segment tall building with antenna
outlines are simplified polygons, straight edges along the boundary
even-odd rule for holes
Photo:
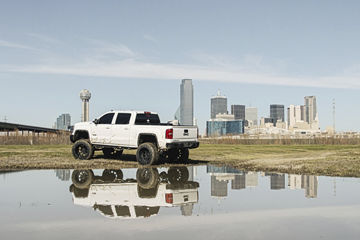
[[[91,93],[87,89],[83,89],[80,93],[80,98],[82,101],[82,107],[81,120],[82,122],[86,122],[89,121],[89,101],[91,97]]]
[[[228,113],[227,108],[227,97],[221,95],[220,89],[217,93],[217,95],[211,98],[211,119],[215,119],[217,114],[226,114]]]

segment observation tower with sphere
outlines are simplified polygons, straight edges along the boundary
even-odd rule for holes
[[[91,97],[91,93],[87,89],[83,89],[80,93],[80,98],[82,101],[82,109],[81,120],[82,122],[86,122],[89,121],[89,101]]]

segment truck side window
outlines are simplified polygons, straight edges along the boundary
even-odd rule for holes
[[[153,124],[153,125],[160,124],[160,120],[158,115],[156,114],[137,114],[135,121],[135,122],[136,125],[140,125]]]
[[[111,124],[112,122],[113,116],[114,118],[114,113],[110,113],[106,114],[99,119],[99,123],[97,124]]]
[[[118,113],[116,120],[116,124],[129,124],[130,119],[131,115],[130,113]]]

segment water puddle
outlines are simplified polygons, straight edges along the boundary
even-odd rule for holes
[[[261,239],[265,238],[270,239],[289,238],[294,239],[315,238],[338,239],[358,239],[360,232],[360,178],[338,178],[315,176],[241,171],[230,167],[206,165],[186,167],[89,170],[40,170],[0,173],[0,225],[1,239],[62,239],[69,237],[76,239],[86,239],[98,237],[119,237],[129,239],[155,238],[169,236],[175,239],[193,238],[222,239],[237,239],[242,238]]]

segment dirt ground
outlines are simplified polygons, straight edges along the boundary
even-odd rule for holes
[[[190,150],[190,159],[187,165],[215,164],[216,165],[228,165],[242,170],[275,172],[333,176],[360,177],[360,145],[245,145],[235,144],[203,144],[197,149]],[[71,156],[71,145],[13,145],[9,146],[0,146],[0,170],[39,169],[112,169],[138,167],[135,156],[135,151],[125,150],[123,155],[118,159],[105,159],[101,152],[96,152],[93,160],[76,160]],[[175,164],[161,161],[157,167],[164,167]]]

